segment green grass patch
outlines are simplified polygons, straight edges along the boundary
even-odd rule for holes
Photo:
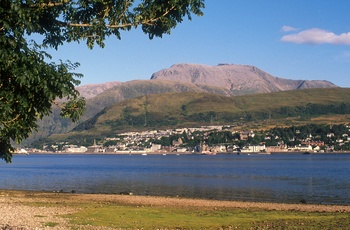
[[[48,222],[43,224],[45,227],[55,227],[59,225],[58,223],[52,222]]]
[[[70,223],[76,225],[89,225],[99,227],[103,226],[108,227],[126,229],[236,229],[300,229],[341,229],[350,226],[350,215],[347,213],[330,213],[290,211],[271,211],[256,209],[213,209],[191,208],[157,207],[121,205],[87,205],[78,212],[71,215],[65,215],[70,219]]]
[[[9,192],[13,198],[18,197],[22,199],[20,204],[35,207],[44,207],[71,208],[70,214],[60,215],[68,221],[70,229],[83,229],[87,228],[92,229],[102,227],[107,227],[115,229],[318,229],[349,229],[350,223],[350,213],[342,209],[333,209],[341,211],[327,212],[316,211],[325,209],[315,207],[314,211],[289,211],[269,210],[254,208],[225,208],[221,206],[217,207],[204,207],[176,206],[169,205],[163,206],[135,205],[118,203],[119,201],[112,201],[110,197],[102,199],[84,199],[84,195],[37,193],[30,195],[22,195],[28,192]],[[42,221],[43,225],[47,227],[57,227],[58,223]],[[45,217],[42,213],[35,217]]]

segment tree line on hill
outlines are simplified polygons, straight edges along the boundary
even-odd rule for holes
[[[309,118],[321,115],[344,114],[350,114],[350,103],[326,104],[320,104],[310,103],[306,105],[296,106],[285,106],[273,109],[266,109],[263,111],[256,111],[252,110],[248,111],[234,111],[230,112],[224,111],[211,111],[194,113],[190,114],[186,111],[186,107],[182,106],[182,114],[170,114],[164,115],[156,111],[145,111],[137,113],[137,109],[128,106],[123,109],[121,117],[116,119],[104,121],[103,125],[111,127],[111,130],[118,131],[126,130],[130,128],[140,128],[144,129],[145,127],[158,129],[166,127],[172,127],[176,126],[183,127],[188,123],[200,125],[223,123],[247,122],[271,119],[281,119],[291,117]],[[79,131],[88,130],[94,127],[98,119],[98,117],[107,112],[103,110],[92,118],[80,124],[72,130],[75,131]]]

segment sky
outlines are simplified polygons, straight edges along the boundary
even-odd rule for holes
[[[203,17],[192,16],[192,21],[185,20],[180,24],[168,35],[151,40],[139,29],[123,32],[121,41],[114,37],[109,37],[106,41],[106,45],[103,49],[95,46],[93,50],[89,50],[84,42],[63,44],[57,51],[50,51],[54,61],[61,59],[80,63],[80,67],[75,71],[85,75],[81,80],[81,85],[102,83],[114,81],[126,82],[132,80],[142,80],[149,79],[153,73],[179,63],[201,64],[214,66],[223,63],[253,65],[277,77],[298,80],[327,80],[341,87],[350,87],[350,1],[343,0],[216,0],[206,0]]]

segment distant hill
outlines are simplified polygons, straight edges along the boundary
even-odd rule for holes
[[[81,94],[86,98],[86,110],[83,116],[77,124],[73,123],[68,119],[59,117],[59,109],[54,107],[52,115],[44,117],[43,120],[37,121],[40,127],[38,132],[34,132],[27,140],[28,144],[34,140],[46,137],[53,134],[65,133],[73,129],[77,125],[93,117],[106,107],[113,105],[124,100],[144,95],[168,93],[169,92],[208,92],[225,95],[228,93],[224,90],[217,87],[208,86],[203,89],[193,84],[169,81],[165,80],[156,80],[152,81],[148,80],[136,80],[123,83],[118,82],[114,82],[103,84],[81,86],[77,88]]]
[[[241,95],[272,92],[296,89],[311,88],[332,88],[337,86],[327,81],[299,81],[277,78],[253,66],[239,65],[227,65],[211,66],[188,64],[177,64],[168,69],[162,70],[153,74],[150,80],[136,80],[124,82],[111,82],[79,86],[77,89],[87,100],[87,107],[84,115],[76,125],[67,119],[60,118],[58,109],[54,109],[53,114],[38,122],[40,127],[38,132],[34,133],[29,140],[37,139],[54,134],[65,133],[71,130],[77,125],[92,118],[99,113],[105,108],[128,99],[146,95],[157,94],[157,98],[161,94],[175,92],[211,93],[213,95],[220,95],[224,96]]]
[[[123,131],[153,129],[160,129],[182,127],[197,127],[203,125],[235,125],[247,128],[286,126],[316,123],[329,124],[348,123],[350,116],[350,89],[336,88],[330,89],[307,89],[295,91],[285,91],[281,92],[230,97],[209,93],[194,93],[196,92],[155,94],[125,100],[107,108],[102,111],[94,117],[78,125],[73,131],[62,136],[53,136],[52,139],[61,138],[69,138],[73,139],[79,136],[94,136],[98,137],[111,136]]]
[[[116,82],[109,82],[98,84],[90,84],[79,86],[76,88],[79,92],[81,96],[87,99],[93,98],[94,97],[102,93],[107,90],[116,86],[122,84],[122,82],[114,81]]]
[[[220,64],[217,66],[211,66],[195,64],[176,64],[167,69],[160,70],[152,75],[151,80],[160,79],[178,82],[185,82],[194,84],[198,86],[207,85],[219,87],[229,91],[229,95],[241,95],[257,93],[263,93],[312,88],[325,88],[338,87],[329,81],[316,80],[312,81],[302,80],[293,80],[275,77],[256,67],[248,65]]]

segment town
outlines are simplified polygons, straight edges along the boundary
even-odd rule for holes
[[[274,152],[292,152],[315,153],[350,151],[350,129],[348,125],[309,125],[297,127],[279,128],[275,128],[267,131],[237,130],[237,126],[225,125],[223,126],[204,126],[196,128],[186,128],[163,130],[156,130],[137,132],[129,132],[121,133],[113,137],[108,137],[94,142],[89,146],[80,146],[74,143],[62,142],[43,146],[43,149],[27,149],[21,151],[32,152],[78,153],[105,153],[128,154],[203,154],[214,155],[220,153],[225,153],[248,154],[252,153],[267,154]]]

